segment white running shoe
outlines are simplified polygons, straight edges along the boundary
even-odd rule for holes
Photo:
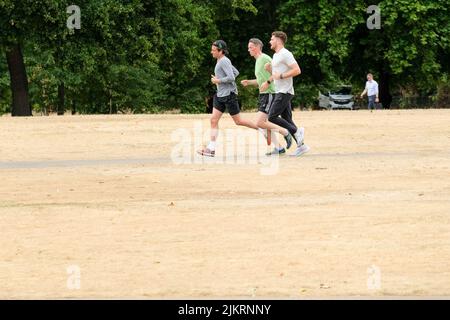
[[[297,147],[293,154],[292,154],[289,156],[295,157],[299,157],[304,154],[310,151],[310,147],[305,144],[301,145],[302,146]]]
[[[302,146],[304,142],[304,132],[306,130],[302,127],[300,128],[298,128],[297,133],[296,131],[295,136],[297,143],[298,146]]]

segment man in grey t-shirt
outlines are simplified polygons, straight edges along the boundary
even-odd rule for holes
[[[214,97],[213,110],[210,122],[211,124],[211,140],[207,146],[201,150],[198,150],[197,153],[203,156],[215,157],[215,153],[216,141],[218,133],[218,124],[221,117],[227,108],[236,125],[244,126],[258,130],[258,128],[254,122],[242,118],[240,114],[240,110],[237,98],[238,93],[235,80],[239,73],[237,69],[232,64],[230,60],[226,55],[228,54],[228,49],[226,43],[222,40],[217,40],[212,44],[211,51],[212,56],[217,60],[215,68],[215,74],[211,76],[211,82],[217,86],[217,92]]]

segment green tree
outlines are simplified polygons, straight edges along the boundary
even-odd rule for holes
[[[231,1],[225,0],[218,1],[194,0],[159,0],[159,1],[146,1],[146,17],[150,17],[158,27],[153,29],[153,40],[159,53],[159,66],[167,75],[166,81],[169,88],[170,95],[165,104],[169,108],[177,108],[184,112],[204,112],[204,99],[212,87],[209,81],[214,62],[210,55],[211,43],[221,36],[222,29],[229,28],[230,24],[223,23],[224,17],[237,19],[237,12],[242,10],[251,12],[255,10],[251,0],[235,0]]]
[[[415,1],[400,1],[386,0],[378,2],[381,12],[382,26],[381,30],[369,30],[366,25],[366,20],[369,16],[366,11],[371,3],[367,1],[340,1],[339,3],[329,0],[308,1],[302,0],[288,0],[279,7],[280,25],[291,37],[289,45],[302,64],[304,72],[302,82],[310,83],[317,87],[321,84],[339,81],[350,81],[359,86],[368,71],[372,71],[382,79],[382,85],[388,87],[391,82],[396,84],[396,87],[413,86],[418,90],[434,90],[441,72],[448,72],[450,21],[448,17],[449,0],[433,1],[429,0]]]

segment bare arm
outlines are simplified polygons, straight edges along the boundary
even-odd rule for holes
[[[241,83],[244,87],[251,86],[256,86],[257,88],[258,84],[256,79],[251,79],[253,80],[242,80]]]

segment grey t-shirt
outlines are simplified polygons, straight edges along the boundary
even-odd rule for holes
[[[234,67],[228,57],[225,56],[217,61],[215,68],[215,75],[219,80],[220,78],[220,82],[217,86],[217,97],[224,97],[230,95],[233,91],[233,93],[238,94],[238,92],[235,80],[238,75],[239,75],[239,71]]]

